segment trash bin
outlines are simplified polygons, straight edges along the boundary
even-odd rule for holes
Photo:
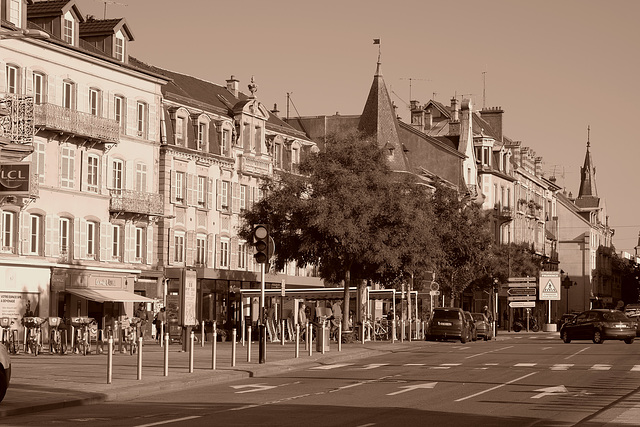
[[[324,347],[325,352],[329,351],[330,347],[330,329],[327,327],[324,328],[324,335],[323,332],[323,328],[319,326],[316,326],[316,352],[322,352]]]

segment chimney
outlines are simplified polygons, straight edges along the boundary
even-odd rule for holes
[[[428,130],[432,128],[433,124],[433,115],[431,114],[431,110],[426,110],[425,117],[425,129]]]
[[[543,175],[543,158],[541,157],[536,157],[535,160],[535,175],[538,177],[542,177]]]
[[[492,129],[496,132],[499,139],[501,142],[503,139],[503,129],[502,116],[504,112],[500,107],[494,107],[490,108],[483,108],[480,112],[481,118],[489,123]]]
[[[230,79],[226,80],[227,85],[227,89],[231,92],[234,97],[238,97],[239,89],[239,80],[236,79],[234,75],[231,75]]]
[[[451,104],[452,116],[451,121],[454,122],[458,122],[459,120],[459,110],[458,101],[456,97],[452,97],[454,98],[451,98]]]
[[[411,101],[411,125],[416,129],[422,132],[426,131],[425,130],[425,112],[420,104],[416,101]]]
[[[276,116],[280,115],[279,114],[279,109],[278,111],[277,103],[274,103],[274,106],[272,110],[271,109],[271,113],[272,113]]]

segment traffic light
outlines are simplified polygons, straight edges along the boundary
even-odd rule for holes
[[[269,226],[265,224],[258,224],[253,226],[253,245],[255,249],[254,259],[258,263],[268,263],[271,254],[269,252]]]

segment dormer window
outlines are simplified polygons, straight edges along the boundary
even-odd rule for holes
[[[123,61],[124,59],[124,37],[123,39],[119,32],[115,38],[115,48],[114,53],[115,59],[119,61]]]
[[[74,41],[74,30],[75,22],[73,16],[69,11],[64,15],[63,22],[63,32],[62,36],[64,42],[68,43],[73,45]]]
[[[9,5],[9,15],[8,20],[17,27],[21,27],[22,4],[22,0],[10,0]]]
[[[186,118],[181,116],[176,117],[175,141],[176,145],[186,146],[185,142],[186,126]]]

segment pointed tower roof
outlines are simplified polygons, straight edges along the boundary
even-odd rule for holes
[[[365,106],[357,128],[365,134],[374,138],[377,142],[379,147],[388,150],[388,158],[392,170],[400,171],[407,171],[408,169],[404,151],[398,135],[398,126],[397,119],[394,108],[381,73],[381,63],[379,56],[376,71],[373,81]]]
[[[584,165],[581,169],[581,181],[578,196],[576,200],[576,204],[581,207],[599,207],[599,199],[596,188],[595,175],[596,171],[590,154],[590,141],[588,136],[586,153],[585,158]],[[588,135],[590,132],[590,126],[588,129]]]

